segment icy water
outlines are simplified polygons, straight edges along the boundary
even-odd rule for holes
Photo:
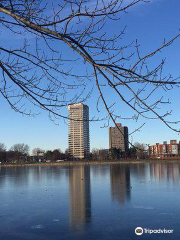
[[[82,165],[68,166],[38,166],[26,167],[0,168],[0,239],[17,240],[31,239],[46,240],[65,239],[69,240],[84,239],[92,240],[111,239],[180,239],[180,164],[176,163],[152,163],[154,164],[110,165],[96,165],[86,166]],[[140,236],[135,235],[135,228],[139,227],[156,230],[161,229],[173,230],[173,233],[144,233]]]

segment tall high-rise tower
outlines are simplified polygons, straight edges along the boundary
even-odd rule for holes
[[[89,134],[89,108],[88,106],[81,103],[76,103],[78,104],[69,105],[68,107],[70,120],[69,121],[69,134],[68,138],[69,148],[69,154],[73,157],[82,159],[89,156],[90,151]]]

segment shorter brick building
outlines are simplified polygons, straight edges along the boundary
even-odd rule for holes
[[[125,125],[124,127],[120,124],[122,123],[116,123],[117,126],[109,128],[109,149],[114,149],[112,148],[119,149],[124,153],[128,153],[127,152],[129,148],[128,133],[128,129]]]
[[[149,146],[149,156],[153,158],[162,157],[171,157],[180,156],[180,141],[178,144],[176,140],[170,140],[170,142],[168,145],[167,141],[164,141],[163,144],[156,143],[156,145]]]

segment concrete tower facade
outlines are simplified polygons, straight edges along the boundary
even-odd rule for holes
[[[68,107],[70,120],[69,121],[69,133],[68,137],[69,149],[69,153],[72,157],[82,159],[88,157],[90,152],[89,133],[89,108],[88,106],[81,103],[76,103],[78,104],[69,105]]]

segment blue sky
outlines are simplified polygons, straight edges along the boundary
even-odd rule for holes
[[[147,53],[153,50],[161,44],[164,38],[169,39],[178,33],[180,26],[180,17],[179,13],[180,7],[180,0],[154,0],[147,4],[141,4],[130,10],[128,14],[123,14],[120,20],[110,24],[107,30],[113,34],[127,25],[126,35],[124,37],[123,42],[130,42],[137,39],[141,46],[141,51]],[[45,150],[59,148],[65,150],[68,146],[68,128],[67,123],[62,119],[58,120],[57,125],[50,121],[46,112],[40,111],[39,115],[35,117],[25,117],[13,111],[0,94],[0,134],[0,142],[4,142],[8,149],[14,144],[23,142],[29,145],[31,150],[36,147],[40,147]],[[145,122],[146,124],[141,130],[141,131],[134,134],[130,140],[146,143],[151,144],[165,140],[175,139],[180,140],[179,135],[166,127],[164,124],[159,121],[151,121],[140,119],[140,121],[138,122],[123,120],[122,124],[129,127],[129,132],[131,132]],[[173,43],[166,51],[156,58],[157,63],[162,57],[167,56],[166,72],[174,74],[172,76],[180,76],[180,39]],[[92,122],[90,125],[90,132],[91,148],[108,148],[108,128],[102,128],[103,124],[102,122]],[[171,108],[175,111],[173,116],[180,120],[180,106],[179,99],[180,89],[175,89],[165,95],[171,99],[172,104]],[[92,97],[87,102],[90,109],[90,117],[94,116],[96,112],[95,108],[96,102],[95,98],[97,94],[95,89]],[[116,107],[116,111],[123,115],[132,115],[132,112],[119,101]],[[11,46],[12,40],[7,36],[0,38],[0,45],[2,45],[6,42],[7,46]],[[112,92],[105,91],[109,99],[112,99],[116,100]],[[105,112],[101,105],[101,112],[100,116],[104,116]],[[63,113],[67,114],[67,109],[63,109]],[[33,108],[34,112],[39,112],[39,110]]]

